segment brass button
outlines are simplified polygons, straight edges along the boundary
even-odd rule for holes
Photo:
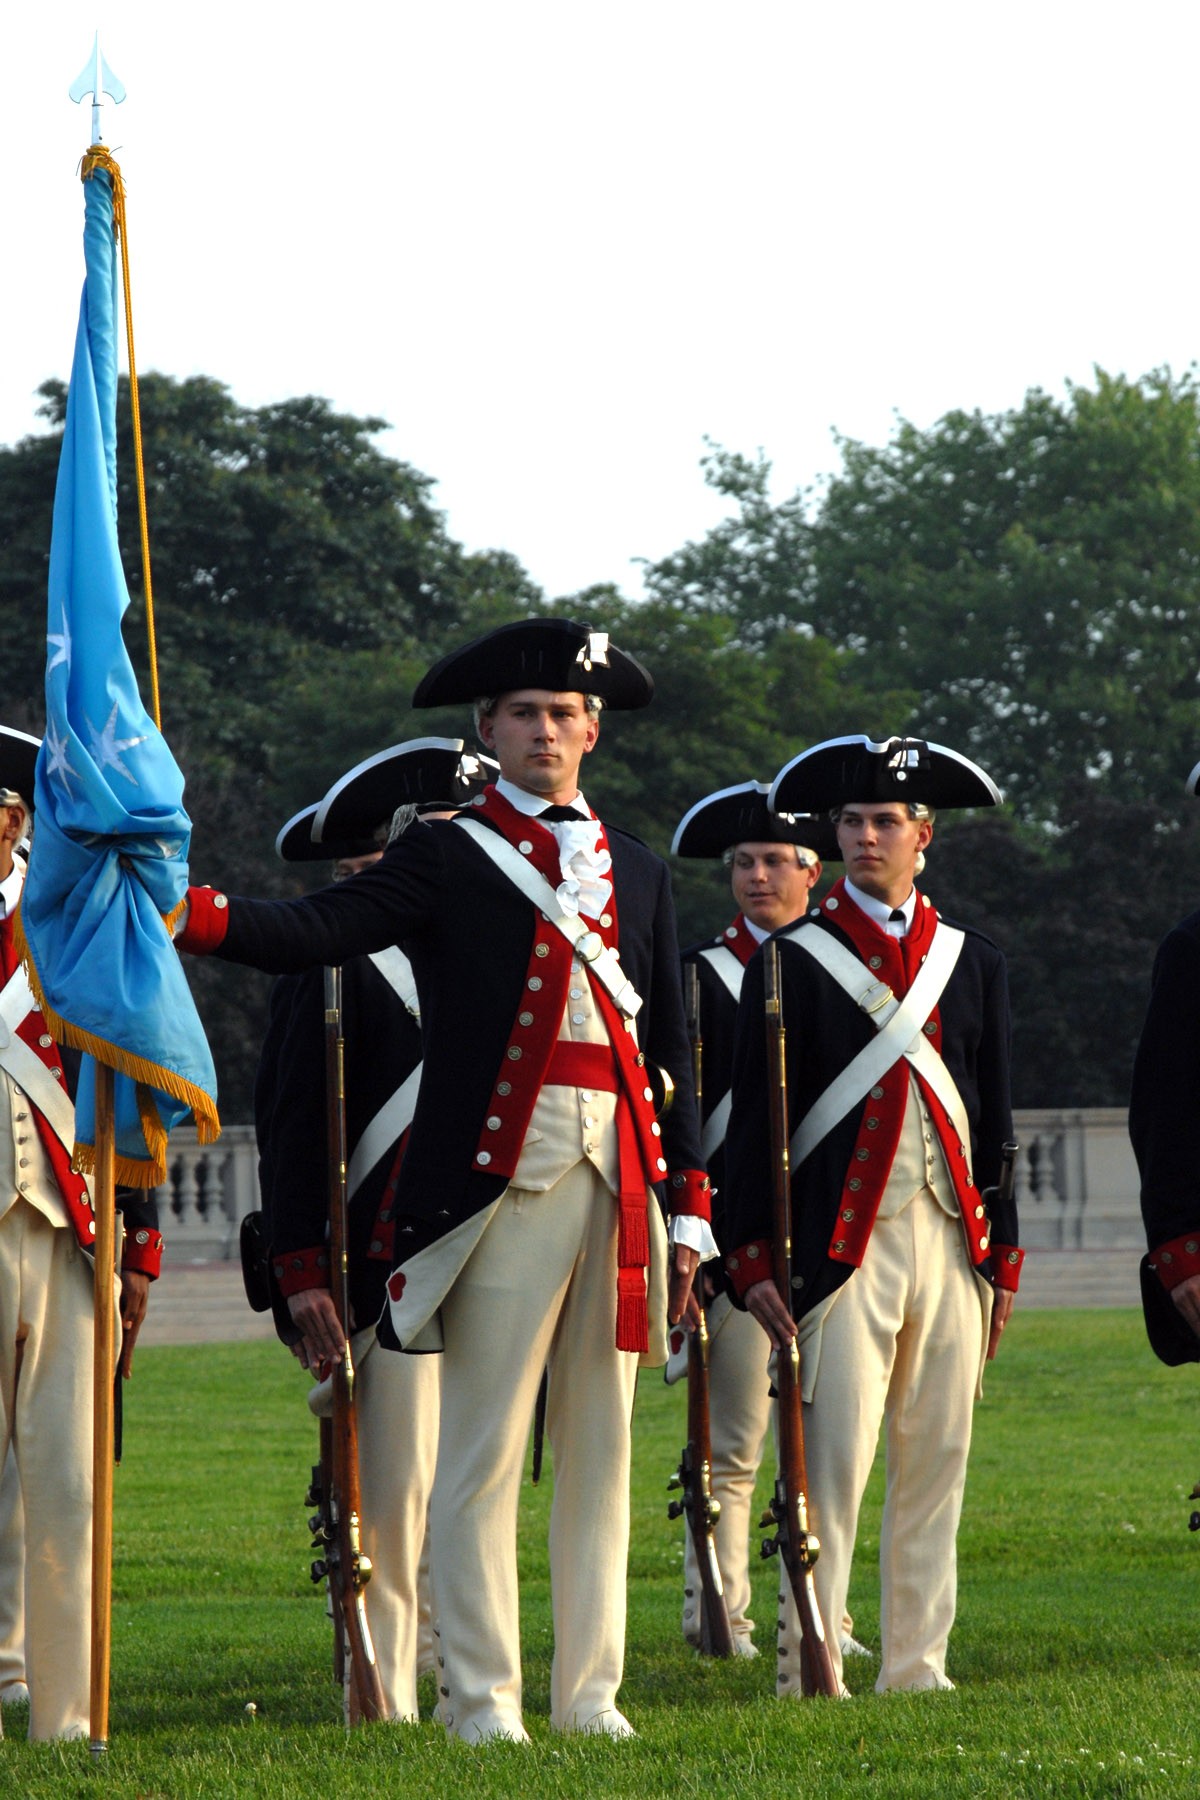
[[[868,966],[873,970],[877,970],[882,967],[882,957],[876,954],[869,957],[868,962]]]
[[[844,1208],[841,1214],[843,1222],[849,1223],[853,1221],[855,1217],[855,1211],[851,1208]]]
[[[510,1082],[503,1080],[497,1084],[497,1094],[502,1097],[506,1097],[510,1095],[512,1091],[512,1086]]]
[[[518,1016],[518,1023],[523,1027],[529,1027],[534,1021],[534,1013],[527,1011],[522,1011]]]
[[[549,954],[549,945],[545,943],[536,943],[534,950],[535,957],[544,958]]]
[[[837,1239],[832,1246],[834,1253],[842,1253],[845,1249],[845,1239]]]
[[[746,1254],[748,1259],[756,1259],[760,1253],[759,1248],[756,1244],[752,1244],[747,1247]]]
[[[490,1131],[499,1131],[502,1127],[503,1121],[499,1116],[494,1115],[487,1117],[486,1124],[486,1128]]]
[[[540,977],[535,976],[530,978],[527,984],[530,991],[538,992],[542,987],[543,983]]]
[[[848,1190],[855,1193],[861,1190],[862,1182],[860,1178],[856,1177],[851,1177],[847,1183]]]
[[[480,1151],[477,1156],[476,1161],[478,1165],[483,1166],[490,1164],[491,1158],[491,1154],[485,1151]]]
[[[874,1100],[878,1101],[884,1097],[884,1089],[880,1086],[876,1086],[871,1089],[870,1093],[870,1097]]]
[[[516,1046],[510,1046],[506,1053],[509,1060],[517,1061],[521,1059],[522,1055],[522,1051],[520,1047]]]
[[[533,845],[530,840],[524,839],[518,843],[518,848],[521,853],[527,855],[531,853],[533,849]]]
[[[869,1151],[865,1148],[858,1148],[855,1153],[856,1159],[863,1162],[869,1159]]]

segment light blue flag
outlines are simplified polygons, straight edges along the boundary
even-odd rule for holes
[[[95,1057],[115,1070],[117,1180],[150,1187],[165,1179],[167,1133],[191,1112],[203,1143],[219,1135],[214,1064],[169,931],[185,897],[191,823],[183,806],[183,779],[163,736],[143,707],[120,627],[130,601],[119,554],[116,522],[117,254],[113,228],[113,185],[107,166],[90,156],[85,163],[85,279],[57,483],[50,554],[45,734],[36,769],[34,844],[16,926],[42,1010],[61,1039],[87,1052],[76,1101],[76,1161],[84,1169],[93,1164],[95,1141]]]

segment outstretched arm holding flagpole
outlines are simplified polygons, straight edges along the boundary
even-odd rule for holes
[[[173,1125],[191,1114],[203,1144],[219,1132],[212,1060],[169,934],[186,892],[190,822],[183,806],[183,780],[160,729],[143,707],[120,627],[130,600],[118,548],[116,442],[118,246],[125,251],[123,186],[119,168],[99,139],[102,96],[123,99],[124,91],[103,60],[98,42],[70,97],[93,100],[93,143],[83,161],[86,271],[55,500],[49,576],[46,683],[47,726],[34,781],[39,832],[14,933],[46,1020],[59,1039],[86,1052],[76,1103],[75,1167],[95,1171],[94,1490],[91,1748],[97,1756],[107,1748],[110,1621],[114,1220],[115,1181],[151,1188],[165,1179],[168,1134]]]

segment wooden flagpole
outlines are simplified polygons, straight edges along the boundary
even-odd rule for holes
[[[116,1235],[115,1212],[115,1113],[113,1069],[95,1060],[95,1158],[93,1192],[95,1226],[93,1367],[93,1516],[91,1577],[90,1749],[94,1759],[107,1753],[111,1652],[115,1341],[116,1329],[115,1286]],[[87,63],[67,93],[76,104],[91,98],[91,146],[102,146],[101,112],[106,94],[117,105],[125,99],[125,89],[104,61],[97,31]],[[120,181],[114,180],[114,205]]]
[[[93,1503],[90,1700],[90,1752],[95,1759],[107,1752],[110,1680],[113,1510],[115,1335],[115,1151],[114,1078],[112,1068],[97,1061],[95,1103],[96,1125],[96,1158],[94,1178],[94,1200],[96,1231],[94,1276]]]

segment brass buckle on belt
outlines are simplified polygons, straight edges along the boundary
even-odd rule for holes
[[[864,990],[857,1003],[862,1010],[871,1015],[879,1011],[895,997],[892,989],[885,983],[879,982]]]

